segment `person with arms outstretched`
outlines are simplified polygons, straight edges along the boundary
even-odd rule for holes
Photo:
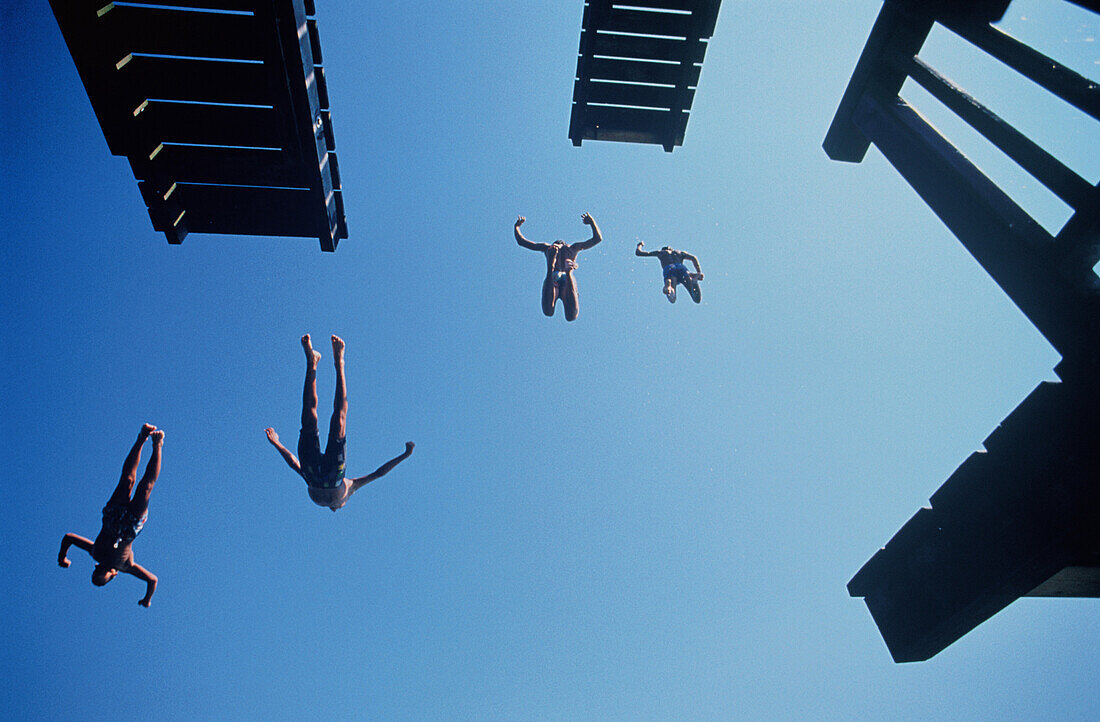
[[[567,322],[575,320],[579,313],[579,301],[576,281],[573,272],[577,267],[576,257],[579,252],[592,247],[601,242],[602,236],[594,219],[587,213],[583,213],[581,217],[583,223],[591,227],[593,235],[588,240],[570,244],[558,239],[553,243],[537,243],[527,240],[520,231],[520,227],[526,220],[524,216],[519,216],[514,225],[514,236],[519,246],[544,253],[547,261],[547,272],[542,289],[542,310],[546,316],[553,316],[557,300],[561,298]]]
[[[333,413],[331,418],[325,452],[321,454],[317,411],[316,368],[321,354],[312,348],[310,336],[306,334],[300,339],[306,358],[306,370],[300,431],[297,457],[284,446],[273,428],[264,429],[268,439],[289,466],[305,480],[310,498],[318,505],[335,511],[343,507],[353,494],[368,483],[386,474],[402,461],[410,456],[415,445],[406,441],[405,451],[366,476],[351,479],[345,476],[345,440],[347,405],[345,376],[344,341],[336,335],[331,336],[336,374],[336,387]]]
[[[676,302],[676,285],[681,284],[685,286],[695,303],[701,303],[701,292],[698,282],[704,278],[698,259],[694,255],[665,246],[656,251],[643,251],[644,243],[639,240],[635,252],[636,256],[645,257],[657,257],[663,268],[664,287],[663,292],[671,304]],[[695,273],[690,273],[684,263],[685,259],[689,261],[695,266]]]
[[[140,606],[149,607],[158,582],[157,577],[134,561],[132,544],[147,522],[150,496],[160,471],[164,432],[147,423],[142,426],[137,438],[125,460],[120,481],[102,511],[102,527],[94,542],[79,535],[68,533],[64,536],[58,556],[59,567],[68,568],[71,562],[66,556],[71,545],[89,552],[96,564],[91,581],[97,586],[104,586],[120,572],[124,572],[146,582],[146,593],[139,602]],[[152,439],[152,452],[144,474],[138,483],[137,476],[142,447],[147,439]]]

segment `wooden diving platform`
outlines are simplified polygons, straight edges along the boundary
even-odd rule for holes
[[[683,143],[687,123],[709,39],[714,31],[721,0],[587,0],[585,4],[575,80],[569,134],[574,146],[580,146],[583,140],[598,140],[658,144],[668,152]]]
[[[1041,383],[949,478],[847,585],[851,595],[863,598],[896,662],[927,660],[1021,596],[1100,597],[1100,281],[1094,269],[1100,257],[1100,186],[1085,180],[923,60],[919,53],[933,25],[940,25],[1093,119],[1100,120],[1100,86],[993,26],[1008,7],[1008,0],[885,0],[823,144],[832,159],[860,163],[872,142],[1063,357],[1055,370],[1062,383]],[[914,81],[1068,205],[1074,213],[1055,236],[1048,232],[898,96],[906,79]],[[1075,3],[1099,13],[1096,2]]]
[[[111,153],[127,157],[155,230],[163,232],[170,243],[179,244],[188,233],[317,237],[323,251],[333,251],[347,233],[327,88],[313,0],[49,0]]]

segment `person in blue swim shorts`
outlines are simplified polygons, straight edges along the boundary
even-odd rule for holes
[[[89,552],[96,564],[91,577],[95,586],[104,586],[120,572],[124,572],[146,582],[146,593],[139,602],[140,606],[149,607],[158,582],[157,577],[134,561],[132,545],[147,520],[150,495],[160,472],[164,432],[149,424],[144,424],[124,463],[120,481],[102,511],[102,527],[94,542],[79,535],[68,533],[64,536],[58,556],[59,567],[68,568],[71,563],[66,554],[72,545]],[[152,453],[144,474],[139,483],[136,476],[142,448],[147,438],[152,440]]]
[[[663,291],[671,304],[676,302],[676,284],[683,284],[687,289],[693,301],[697,304],[701,302],[701,292],[698,282],[704,278],[698,260],[694,255],[665,246],[656,251],[643,251],[644,243],[639,240],[635,252],[636,256],[645,257],[657,257],[663,268],[664,287]],[[686,259],[694,265],[695,273],[690,273],[684,263]]]
[[[590,239],[570,244],[558,239],[553,243],[537,243],[527,240],[519,229],[526,219],[519,215],[514,225],[514,235],[517,242],[522,247],[544,253],[547,261],[547,270],[542,289],[542,310],[547,317],[553,316],[557,300],[561,299],[567,322],[575,320],[579,313],[579,300],[576,281],[573,272],[577,268],[576,257],[579,252],[592,247],[602,241],[601,233],[594,219],[587,213],[583,213],[581,218],[583,223],[591,227],[592,235]]]
[[[415,445],[406,441],[405,451],[365,477],[349,478],[345,475],[345,441],[347,405],[345,374],[344,341],[336,335],[331,336],[337,378],[333,412],[330,422],[325,451],[321,452],[317,409],[316,368],[321,354],[312,348],[310,335],[306,334],[300,339],[307,359],[300,432],[296,456],[280,443],[278,434],[270,427],[264,430],[268,439],[290,467],[305,480],[310,498],[318,505],[335,511],[343,507],[353,494],[368,483],[386,474],[402,461],[410,456]]]

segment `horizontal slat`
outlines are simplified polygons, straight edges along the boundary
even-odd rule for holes
[[[708,43],[698,40],[682,40],[596,33],[593,49],[593,55],[672,61],[681,61],[686,58],[689,62],[702,63]]]
[[[285,147],[287,140],[277,113],[274,109],[150,102],[133,120],[130,130],[137,136],[149,142],[137,148],[150,148],[165,142],[264,147]]]
[[[252,16],[188,12],[177,10],[115,5],[100,18],[93,32],[103,37],[103,51],[116,61],[128,53],[140,53],[197,57],[247,59],[262,59],[269,42],[263,28]]]
[[[693,37],[692,17],[687,15],[616,9],[612,9],[602,20],[598,29],[616,32],[623,32],[681,37]],[[583,28],[591,29],[588,19],[588,10],[586,8]]]
[[[669,141],[670,112],[600,106],[588,106],[584,108],[574,105],[573,113],[580,113],[576,127],[580,138],[595,140],[610,140],[626,142],[651,143],[664,145]],[[682,145],[688,114],[681,112],[677,130],[672,135],[672,145]]]
[[[654,8],[685,11],[691,11],[701,4],[698,0],[639,0],[635,1],[629,0],[603,0],[608,6],[613,5],[617,5]]]
[[[955,33],[1092,117],[1100,121],[1100,86],[998,29],[986,24],[978,24],[950,21],[941,21]]]
[[[285,154],[278,151],[230,149],[177,146],[164,146],[151,161],[146,156],[130,157],[131,166],[136,179],[162,178],[181,183],[215,183],[233,185],[262,185],[292,187],[308,186],[303,169]]]
[[[262,0],[124,0],[128,3],[142,5],[160,5],[180,7],[195,8],[241,12],[251,12],[257,2]],[[99,2],[100,8],[108,3],[104,0]]]
[[[181,184],[178,191],[181,203],[187,214],[188,230],[192,233],[216,233],[265,236],[317,237],[327,223],[325,207],[316,201],[314,194],[307,190]]]
[[[911,77],[957,115],[965,121],[1075,210],[1083,209],[1089,201],[1094,187],[1016,129],[918,58],[900,58],[891,55],[891,62],[904,66]]]
[[[684,90],[673,88],[616,83],[592,82],[587,85],[587,102],[659,108],[671,108],[678,94],[684,92],[683,107],[690,108],[695,91],[691,89]],[[578,83],[575,88],[573,101],[578,101],[581,90]]]
[[[609,80],[677,85],[683,82],[684,76],[681,66],[644,61],[634,61],[611,59],[594,58],[588,62],[581,61],[578,71],[583,79],[605,79]],[[693,66],[687,74],[687,85],[694,87],[698,81],[700,70],[699,66]]]
[[[269,85],[268,70],[265,65],[256,63],[228,62],[136,56],[131,58],[115,74],[118,86],[133,97],[138,102],[151,98],[205,102],[262,105],[274,105],[274,100]]]

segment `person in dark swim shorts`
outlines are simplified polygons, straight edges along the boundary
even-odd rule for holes
[[[71,562],[66,556],[71,545],[89,552],[96,563],[91,580],[97,586],[103,586],[123,571],[147,583],[145,596],[138,603],[149,608],[158,581],[157,577],[134,561],[132,544],[143,528],[148,516],[149,499],[160,470],[164,432],[149,424],[144,424],[125,461],[120,481],[102,511],[102,527],[94,542],[79,535],[68,533],[64,536],[58,556],[58,564],[63,568],[69,567]],[[152,439],[152,453],[145,472],[139,483],[136,477],[142,447],[147,439]]]
[[[300,432],[297,457],[284,446],[273,428],[264,429],[268,439],[289,466],[305,480],[310,498],[318,505],[335,511],[343,507],[351,495],[368,483],[386,474],[399,463],[410,456],[415,445],[411,442],[406,442],[405,452],[387,462],[369,475],[357,478],[346,478],[345,441],[347,406],[344,353],[345,342],[336,335],[331,337],[337,379],[333,410],[325,450],[321,452],[317,410],[316,367],[321,355],[312,348],[310,336],[307,334],[300,339],[306,356],[306,371]]]
[[[579,313],[579,299],[576,282],[573,272],[577,267],[576,256],[581,251],[592,247],[602,241],[602,236],[594,219],[587,213],[582,213],[582,222],[592,228],[592,235],[590,240],[567,244],[559,239],[552,244],[531,242],[523,236],[519,228],[526,220],[524,216],[519,216],[514,225],[514,236],[519,246],[544,253],[547,261],[547,270],[542,289],[542,310],[546,316],[553,316],[557,300],[561,298],[567,322],[575,320]]]
[[[685,286],[695,303],[701,303],[701,292],[698,282],[704,277],[697,259],[694,255],[666,246],[657,251],[643,251],[644,242],[639,241],[636,248],[636,255],[642,257],[657,257],[663,268],[664,287],[663,292],[672,304],[676,299],[676,284]],[[695,273],[690,273],[683,260],[690,260],[695,268]]]

